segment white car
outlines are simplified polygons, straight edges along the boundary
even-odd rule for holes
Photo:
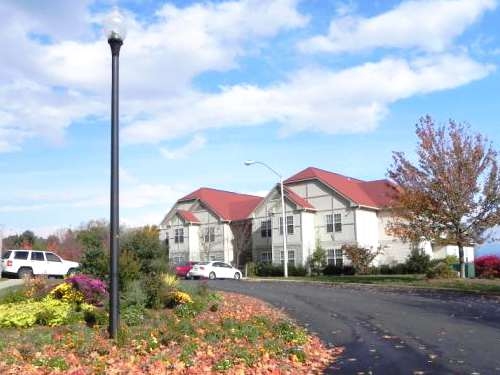
[[[213,261],[209,262],[201,262],[193,266],[189,272],[187,276],[190,278],[208,278],[212,280],[219,278],[229,278],[238,280],[242,277],[242,273],[237,269],[226,263],[217,261]]]
[[[52,252],[33,250],[8,250],[3,255],[0,265],[0,269],[4,275],[12,275],[21,278],[30,277],[34,275],[63,276],[75,274],[80,265],[76,262],[65,260]]]

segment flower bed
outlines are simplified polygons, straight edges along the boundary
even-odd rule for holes
[[[88,327],[81,323],[51,328],[44,326],[20,330],[9,328],[0,329],[0,374],[42,374],[62,372],[68,374],[166,374],[208,374],[220,372],[231,374],[319,374],[335,360],[341,349],[337,348],[326,348],[318,339],[294,324],[281,312],[258,300],[249,297],[228,293],[212,294],[202,286],[194,290],[182,290],[190,296],[191,302],[183,296],[183,302],[170,309],[147,310],[145,319],[141,325],[122,328],[116,341],[108,340],[105,326]]]

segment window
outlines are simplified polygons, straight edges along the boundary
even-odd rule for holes
[[[286,217],[287,229],[287,234],[292,234],[294,233],[293,216],[288,216]],[[283,235],[283,221],[281,216],[280,219],[280,235]]]
[[[333,222],[333,216],[332,214],[328,214],[327,216],[326,214],[326,229],[327,233],[332,233],[334,229]]]
[[[207,242],[214,242],[215,240],[215,228],[213,227],[209,227],[205,229],[204,241]]]
[[[340,213],[338,214],[334,214],[334,220],[335,232],[341,232],[342,230],[341,215]]]
[[[165,232],[165,244],[168,248],[169,244],[169,233],[167,232]]]
[[[52,262],[62,262],[60,258],[54,254],[52,253],[46,253],[46,255],[47,261]]]
[[[31,260],[34,261],[45,261],[44,254],[41,252],[32,252],[31,255]]]
[[[328,249],[327,254],[327,261],[328,265],[335,265],[341,267],[343,266],[343,250],[339,249]]]
[[[262,263],[272,263],[272,252],[270,251],[263,251],[261,252],[261,256],[260,258]]]
[[[2,259],[7,259],[9,258],[11,253],[12,253],[11,251],[7,251],[7,252],[3,254]]]
[[[261,237],[271,237],[272,235],[272,231],[271,220],[264,220],[266,221],[261,221]]]
[[[295,251],[293,250],[288,250],[288,264],[294,265],[295,263]],[[281,251],[280,253],[281,259],[281,263],[284,264],[284,251]]]
[[[16,251],[14,257],[14,259],[25,260],[29,259],[28,258],[28,251]]]
[[[184,237],[183,228],[177,228],[179,229],[175,229],[175,233],[174,242],[177,243],[183,243],[184,241]]]
[[[180,265],[180,264],[184,263],[184,257],[182,256],[174,256],[173,259],[174,264]]]

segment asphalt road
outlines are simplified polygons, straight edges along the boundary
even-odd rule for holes
[[[218,280],[208,282],[211,288],[254,296],[286,310],[295,320],[320,336],[327,344],[345,347],[344,355],[328,369],[325,373],[344,374],[479,374],[483,375],[500,374],[500,299],[456,293],[410,290],[381,289],[376,287],[336,286],[291,282],[263,282]]]

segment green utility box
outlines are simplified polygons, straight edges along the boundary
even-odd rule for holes
[[[465,263],[465,277],[468,278],[474,278],[475,276],[475,270],[474,263]],[[453,270],[460,272],[460,264],[453,264]]]

